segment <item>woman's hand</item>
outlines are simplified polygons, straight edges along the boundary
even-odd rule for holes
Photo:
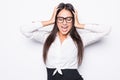
[[[53,24],[55,22],[55,18],[57,10],[57,5],[54,9],[51,19],[49,21]]]
[[[41,21],[41,22],[44,28],[45,25],[46,26],[53,24],[54,24],[55,20],[56,13],[57,11],[57,7],[55,7],[52,15],[51,19],[46,21]]]
[[[75,27],[82,29],[84,28],[84,24],[80,24],[78,18],[78,13],[75,9],[75,12],[73,12],[75,20]]]

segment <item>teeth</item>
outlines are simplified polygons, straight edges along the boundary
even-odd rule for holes
[[[65,27],[61,27],[64,28],[69,28],[67,26]]]

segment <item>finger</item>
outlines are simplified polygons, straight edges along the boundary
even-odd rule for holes
[[[75,8],[75,13],[78,14],[77,10]]]
[[[54,9],[54,13],[56,13],[58,9],[57,7],[59,6],[55,6]]]
[[[74,15],[75,17],[75,12],[73,10],[72,12]]]
[[[73,11],[72,11],[74,15],[77,15],[78,13],[76,9],[75,8],[75,12]]]

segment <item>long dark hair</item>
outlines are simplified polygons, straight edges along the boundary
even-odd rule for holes
[[[74,8],[70,3],[64,4],[66,3],[61,3],[58,5],[58,9],[55,17],[55,23],[53,29],[48,37],[45,42],[43,49],[43,57],[45,64],[46,62],[47,56],[50,45],[53,43],[56,37],[57,31],[58,33],[57,20],[57,16],[59,12],[63,9],[65,9],[71,12],[73,17],[72,26],[71,30],[70,31],[70,35],[73,40],[77,46],[78,52],[78,64],[80,65],[82,61],[83,57],[83,52],[84,48],[83,50],[83,44],[80,36],[76,30],[75,25],[74,27],[75,19],[74,21],[74,16],[73,12],[75,12],[74,9]]]

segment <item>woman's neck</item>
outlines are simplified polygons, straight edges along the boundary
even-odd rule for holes
[[[61,42],[61,43],[66,39],[68,34],[65,35],[60,33],[61,32],[58,32],[59,38]]]

